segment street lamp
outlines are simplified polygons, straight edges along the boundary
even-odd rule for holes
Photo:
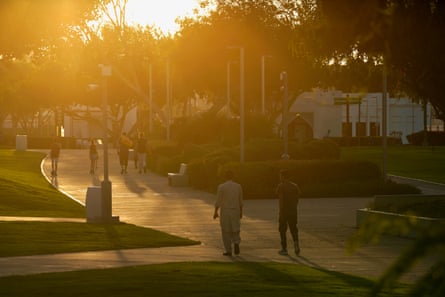
[[[239,50],[240,72],[240,163],[244,163],[244,134],[245,127],[244,103],[245,99],[244,98],[244,48],[240,46],[229,46],[228,49],[237,49]]]
[[[167,141],[170,141],[170,128],[171,112],[170,108],[171,100],[170,78],[170,62],[167,58],[166,65],[166,102],[167,108],[166,112],[167,114],[166,118],[167,124],[166,131],[167,129],[167,136],[166,134]]]
[[[288,148],[288,122],[287,118],[288,114],[288,81],[287,72],[283,70],[280,74],[280,80],[282,81],[283,95],[283,100],[282,121],[282,128],[283,134],[284,148],[284,152],[282,156],[281,155],[282,159],[288,160],[289,159]]]
[[[150,136],[153,132],[153,95],[152,76],[152,65],[150,62],[149,67],[149,130]]]
[[[271,56],[269,55],[263,55],[261,58],[261,86],[262,104],[262,113],[264,116],[265,112],[265,59],[267,58],[271,58]]]
[[[387,73],[386,62],[385,59],[383,65],[382,82],[382,135],[383,157],[383,166],[382,170],[383,172],[383,176],[386,181],[387,177]]]
[[[110,65],[102,65],[101,63],[100,67],[103,81],[102,84],[103,104],[102,108],[103,120],[103,148],[104,170],[104,179],[101,184],[101,204],[102,216],[101,218],[103,222],[110,222],[117,219],[118,221],[118,217],[112,217],[112,187],[111,182],[109,179],[108,154],[108,116],[107,118],[108,110],[108,93],[107,78],[111,76],[112,72],[112,69]]]
[[[230,77],[231,71],[231,65],[234,64],[239,63],[236,61],[231,61],[227,62],[227,116],[229,119],[230,115],[230,111],[231,93],[231,81]]]

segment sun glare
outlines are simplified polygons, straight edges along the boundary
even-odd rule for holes
[[[174,21],[179,17],[191,16],[193,14],[193,10],[199,8],[198,0],[128,0],[127,6],[126,17],[127,20],[130,25],[134,24],[149,25],[159,28],[164,34],[173,34],[180,28]]]

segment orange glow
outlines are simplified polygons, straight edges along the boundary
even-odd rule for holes
[[[173,34],[180,28],[174,21],[179,17],[192,16],[193,10],[198,8],[199,6],[198,0],[161,0],[163,1],[155,0],[129,0],[127,5],[126,18],[129,24],[135,24],[148,25],[157,27],[165,34]]]

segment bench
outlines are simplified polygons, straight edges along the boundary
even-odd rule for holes
[[[179,173],[168,173],[168,182],[169,186],[174,186],[183,187],[188,186],[189,182],[188,176],[187,173],[187,164],[183,163],[181,163],[179,171]]]

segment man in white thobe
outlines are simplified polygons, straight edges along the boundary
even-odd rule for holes
[[[243,193],[241,185],[233,181],[233,171],[228,170],[225,175],[226,181],[218,186],[217,191],[217,196],[213,218],[215,219],[220,217],[220,223],[223,243],[224,243],[225,251],[222,255],[228,256],[232,256],[232,244],[233,242],[235,255],[240,254],[240,223],[243,213]],[[220,216],[218,214],[218,210],[220,210]]]

